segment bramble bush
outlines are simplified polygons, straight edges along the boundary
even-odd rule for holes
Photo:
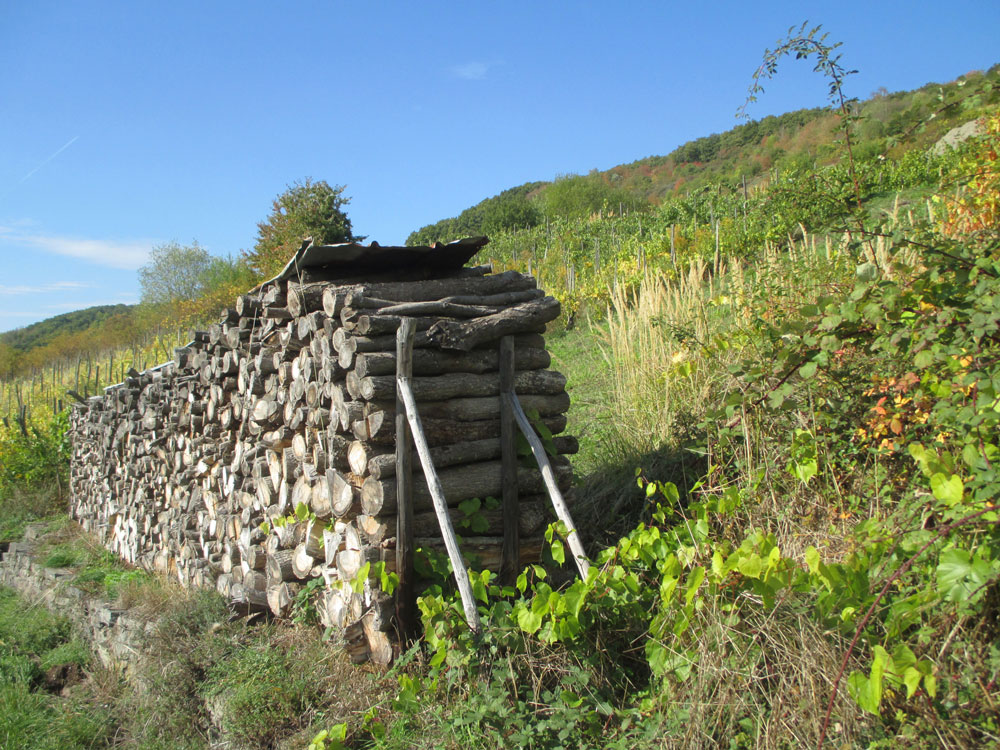
[[[802,279],[800,294],[782,298],[745,288],[747,309],[725,347],[702,341],[689,369],[723,366],[728,376],[714,381],[691,449],[709,458],[709,470],[684,496],[672,482],[636,476],[648,499],[641,522],[615,544],[596,553],[589,577],[557,588],[547,567],[532,566],[509,588],[486,572],[471,572],[485,631],[479,636],[466,629],[459,601],[440,586],[419,599],[430,662],[427,674],[401,674],[397,708],[411,722],[426,691],[451,699],[435,719],[438,730],[462,744],[603,747],[822,744],[826,741],[903,747],[991,745],[1000,731],[994,708],[1000,698],[1000,650],[996,645],[1000,590],[1000,480],[994,467],[1000,453],[1000,239],[992,213],[1000,117],[988,122],[985,135],[962,152],[949,177],[967,183],[956,199],[945,202],[944,220],[918,217],[871,226],[868,217],[842,215],[860,222],[841,245],[852,275]],[[564,563],[566,529],[554,525],[548,533],[552,563]],[[661,322],[664,335],[676,335],[669,321]]]

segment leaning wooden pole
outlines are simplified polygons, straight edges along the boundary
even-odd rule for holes
[[[586,580],[589,569],[589,564],[570,512],[560,491],[553,471],[543,446],[525,414],[513,390],[502,393],[502,399],[509,404],[520,429],[528,441],[534,456],[540,468],[544,482],[557,515],[568,530],[567,541],[581,577]]]
[[[462,601],[467,622],[471,630],[478,632],[481,628],[474,596],[468,574],[464,564],[450,517],[443,489],[440,480],[434,467],[414,397],[410,385],[410,378],[400,377],[397,380],[399,394],[403,401],[405,411],[412,433],[413,442],[417,450],[432,499],[446,549],[448,553]]]
[[[408,642],[416,635],[418,619],[415,590],[413,517],[412,439],[399,382],[412,376],[412,360],[415,326],[412,319],[404,318],[398,330],[397,339],[396,452],[397,526],[396,568],[399,581],[396,599],[396,612],[400,635],[403,642]]]
[[[503,544],[501,556],[500,580],[503,585],[513,585],[519,572],[520,563],[519,556],[520,545],[519,524],[519,502],[517,477],[516,433],[517,429],[513,412],[509,404],[505,400],[501,400],[501,457],[502,461],[501,484],[503,516]],[[506,336],[501,339],[499,359],[501,392],[513,391],[515,371],[514,350],[514,340],[512,336]]]

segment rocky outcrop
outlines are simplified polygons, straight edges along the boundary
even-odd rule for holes
[[[978,120],[972,120],[960,126],[953,128],[940,139],[937,142],[932,149],[932,153],[937,156],[943,154],[949,149],[957,148],[962,143],[970,138],[980,135],[983,131],[982,123]]]

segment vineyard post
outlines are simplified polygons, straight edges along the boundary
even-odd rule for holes
[[[720,221],[716,219],[714,228],[715,232],[715,254],[714,259],[715,275],[718,276],[720,269]]]
[[[676,225],[671,223],[670,238],[670,253],[672,265],[676,275],[678,270],[677,267],[676,251],[675,247],[676,229]]]

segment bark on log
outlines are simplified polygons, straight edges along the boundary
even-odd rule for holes
[[[507,293],[537,288],[533,277],[521,274],[515,271],[508,271],[503,273],[469,278],[459,278],[403,282],[384,282],[356,285],[355,291],[365,297],[384,299],[400,303],[409,302],[434,301],[458,295],[474,295],[479,296],[500,293]]]
[[[285,581],[292,581],[296,578],[293,565],[294,550],[280,549],[272,554],[268,555],[266,563],[266,573],[269,583],[275,583]]]
[[[413,377],[410,382],[414,397],[418,403],[424,401],[441,401],[458,398],[492,396],[500,394],[499,377],[496,373],[479,374],[463,373],[453,373],[448,375]],[[565,393],[566,378],[560,373],[549,370],[528,370],[515,373],[515,388],[519,394],[553,395]],[[360,379],[360,396],[367,401],[388,400],[395,395],[395,376],[371,376]]]
[[[323,300],[325,291],[329,284],[323,282],[303,283],[289,282],[286,289],[287,300],[286,305],[289,312],[297,318],[313,312],[324,310]]]
[[[501,489],[501,461],[493,461],[475,464],[469,464],[437,472],[449,507],[453,507],[465,500],[476,498],[498,497]],[[382,480],[369,477],[362,485],[362,509],[367,515],[376,516],[394,512],[396,507],[396,485],[394,480]],[[518,489],[525,494],[537,494],[544,491],[544,484],[541,474],[537,469],[518,468]],[[413,491],[414,510],[420,512],[432,507],[431,495],[425,482],[415,481]],[[559,484],[568,489],[572,480],[572,470],[567,460],[552,460]]]
[[[475,421],[460,421],[449,419],[422,418],[425,433],[429,446],[435,447],[459,442],[497,437],[500,435],[500,419]],[[379,445],[394,445],[395,437],[395,422],[392,412],[378,411],[352,424],[352,432],[357,440],[367,440]],[[566,429],[566,416],[543,417],[541,421],[554,436]]]
[[[413,375],[419,376],[430,375],[441,375],[449,373],[495,373],[498,368],[498,353],[494,350],[479,350],[466,353],[455,353],[424,349],[413,351]],[[368,352],[355,355],[354,370],[359,377],[395,374],[396,358],[394,352]],[[552,359],[544,348],[523,348],[515,352],[515,368],[519,370],[535,370],[549,368]]]
[[[525,303],[504,310],[492,316],[462,322],[442,321],[434,325],[428,332],[429,338],[443,348],[468,351],[487,342],[495,341],[503,336],[517,334],[536,326],[543,325],[558,317],[560,312],[559,301],[552,297],[546,297],[540,300]]]
[[[488,438],[483,440],[477,440],[432,448],[431,455],[435,468],[442,469],[458,465],[498,459],[501,454],[500,438]],[[396,470],[395,455],[391,450],[369,446],[356,440],[352,445],[357,445],[359,452],[363,450],[365,455],[374,454],[368,459],[365,470],[356,473],[373,477],[377,479],[388,479],[394,476]],[[570,436],[554,436],[553,446],[557,454],[576,454],[579,448],[577,438]]]

